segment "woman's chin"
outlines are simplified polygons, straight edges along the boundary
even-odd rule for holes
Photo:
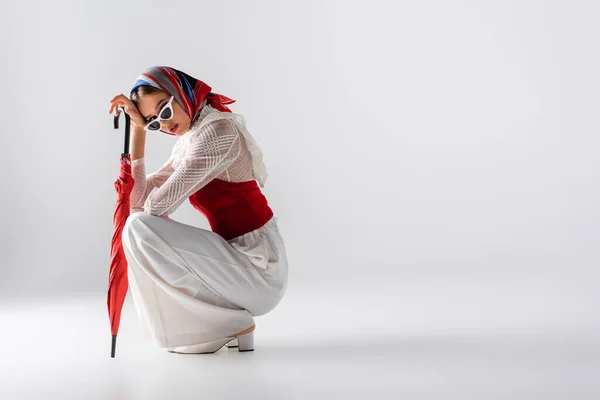
[[[189,129],[189,125],[187,126],[179,127],[175,135],[180,136],[181,136],[187,133]]]

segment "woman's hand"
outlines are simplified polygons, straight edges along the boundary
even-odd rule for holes
[[[118,115],[118,107],[121,106],[125,109],[125,111],[130,117],[131,123],[137,128],[145,128],[146,122],[133,102],[123,94],[119,94],[113,98],[110,102],[109,114],[114,112],[115,116]]]

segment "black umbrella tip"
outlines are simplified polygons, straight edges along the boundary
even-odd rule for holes
[[[111,358],[115,358],[116,343],[117,335],[112,335],[112,339],[111,354]]]

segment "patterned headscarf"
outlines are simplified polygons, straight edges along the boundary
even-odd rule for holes
[[[194,78],[183,72],[167,66],[155,66],[147,69],[137,78],[130,92],[130,95],[137,87],[145,85],[154,87],[160,89],[173,96],[178,102],[193,122],[202,108],[202,103],[206,99],[208,104],[219,111],[226,112],[232,112],[226,105],[236,101],[225,96],[211,92],[212,88],[205,83],[199,80]]]

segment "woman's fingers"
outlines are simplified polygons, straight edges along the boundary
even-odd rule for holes
[[[132,102],[122,94],[118,94],[120,95],[115,96],[110,102],[109,114],[113,113],[118,116],[118,107],[121,106],[124,108],[127,107],[131,108],[128,104]]]
[[[130,101],[129,99],[124,96],[125,95],[120,94],[112,98],[112,99],[110,102],[110,106],[111,110],[114,108],[119,107],[117,106],[122,105]]]
[[[138,126],[143,126],[145,123],[145,119],[141,115],[133,102],[123,94],[119,94],[110,100],[109,114],[113,112],[116,117],[120,114],[118,108],[120,105],[131,118],[134,124]]]

